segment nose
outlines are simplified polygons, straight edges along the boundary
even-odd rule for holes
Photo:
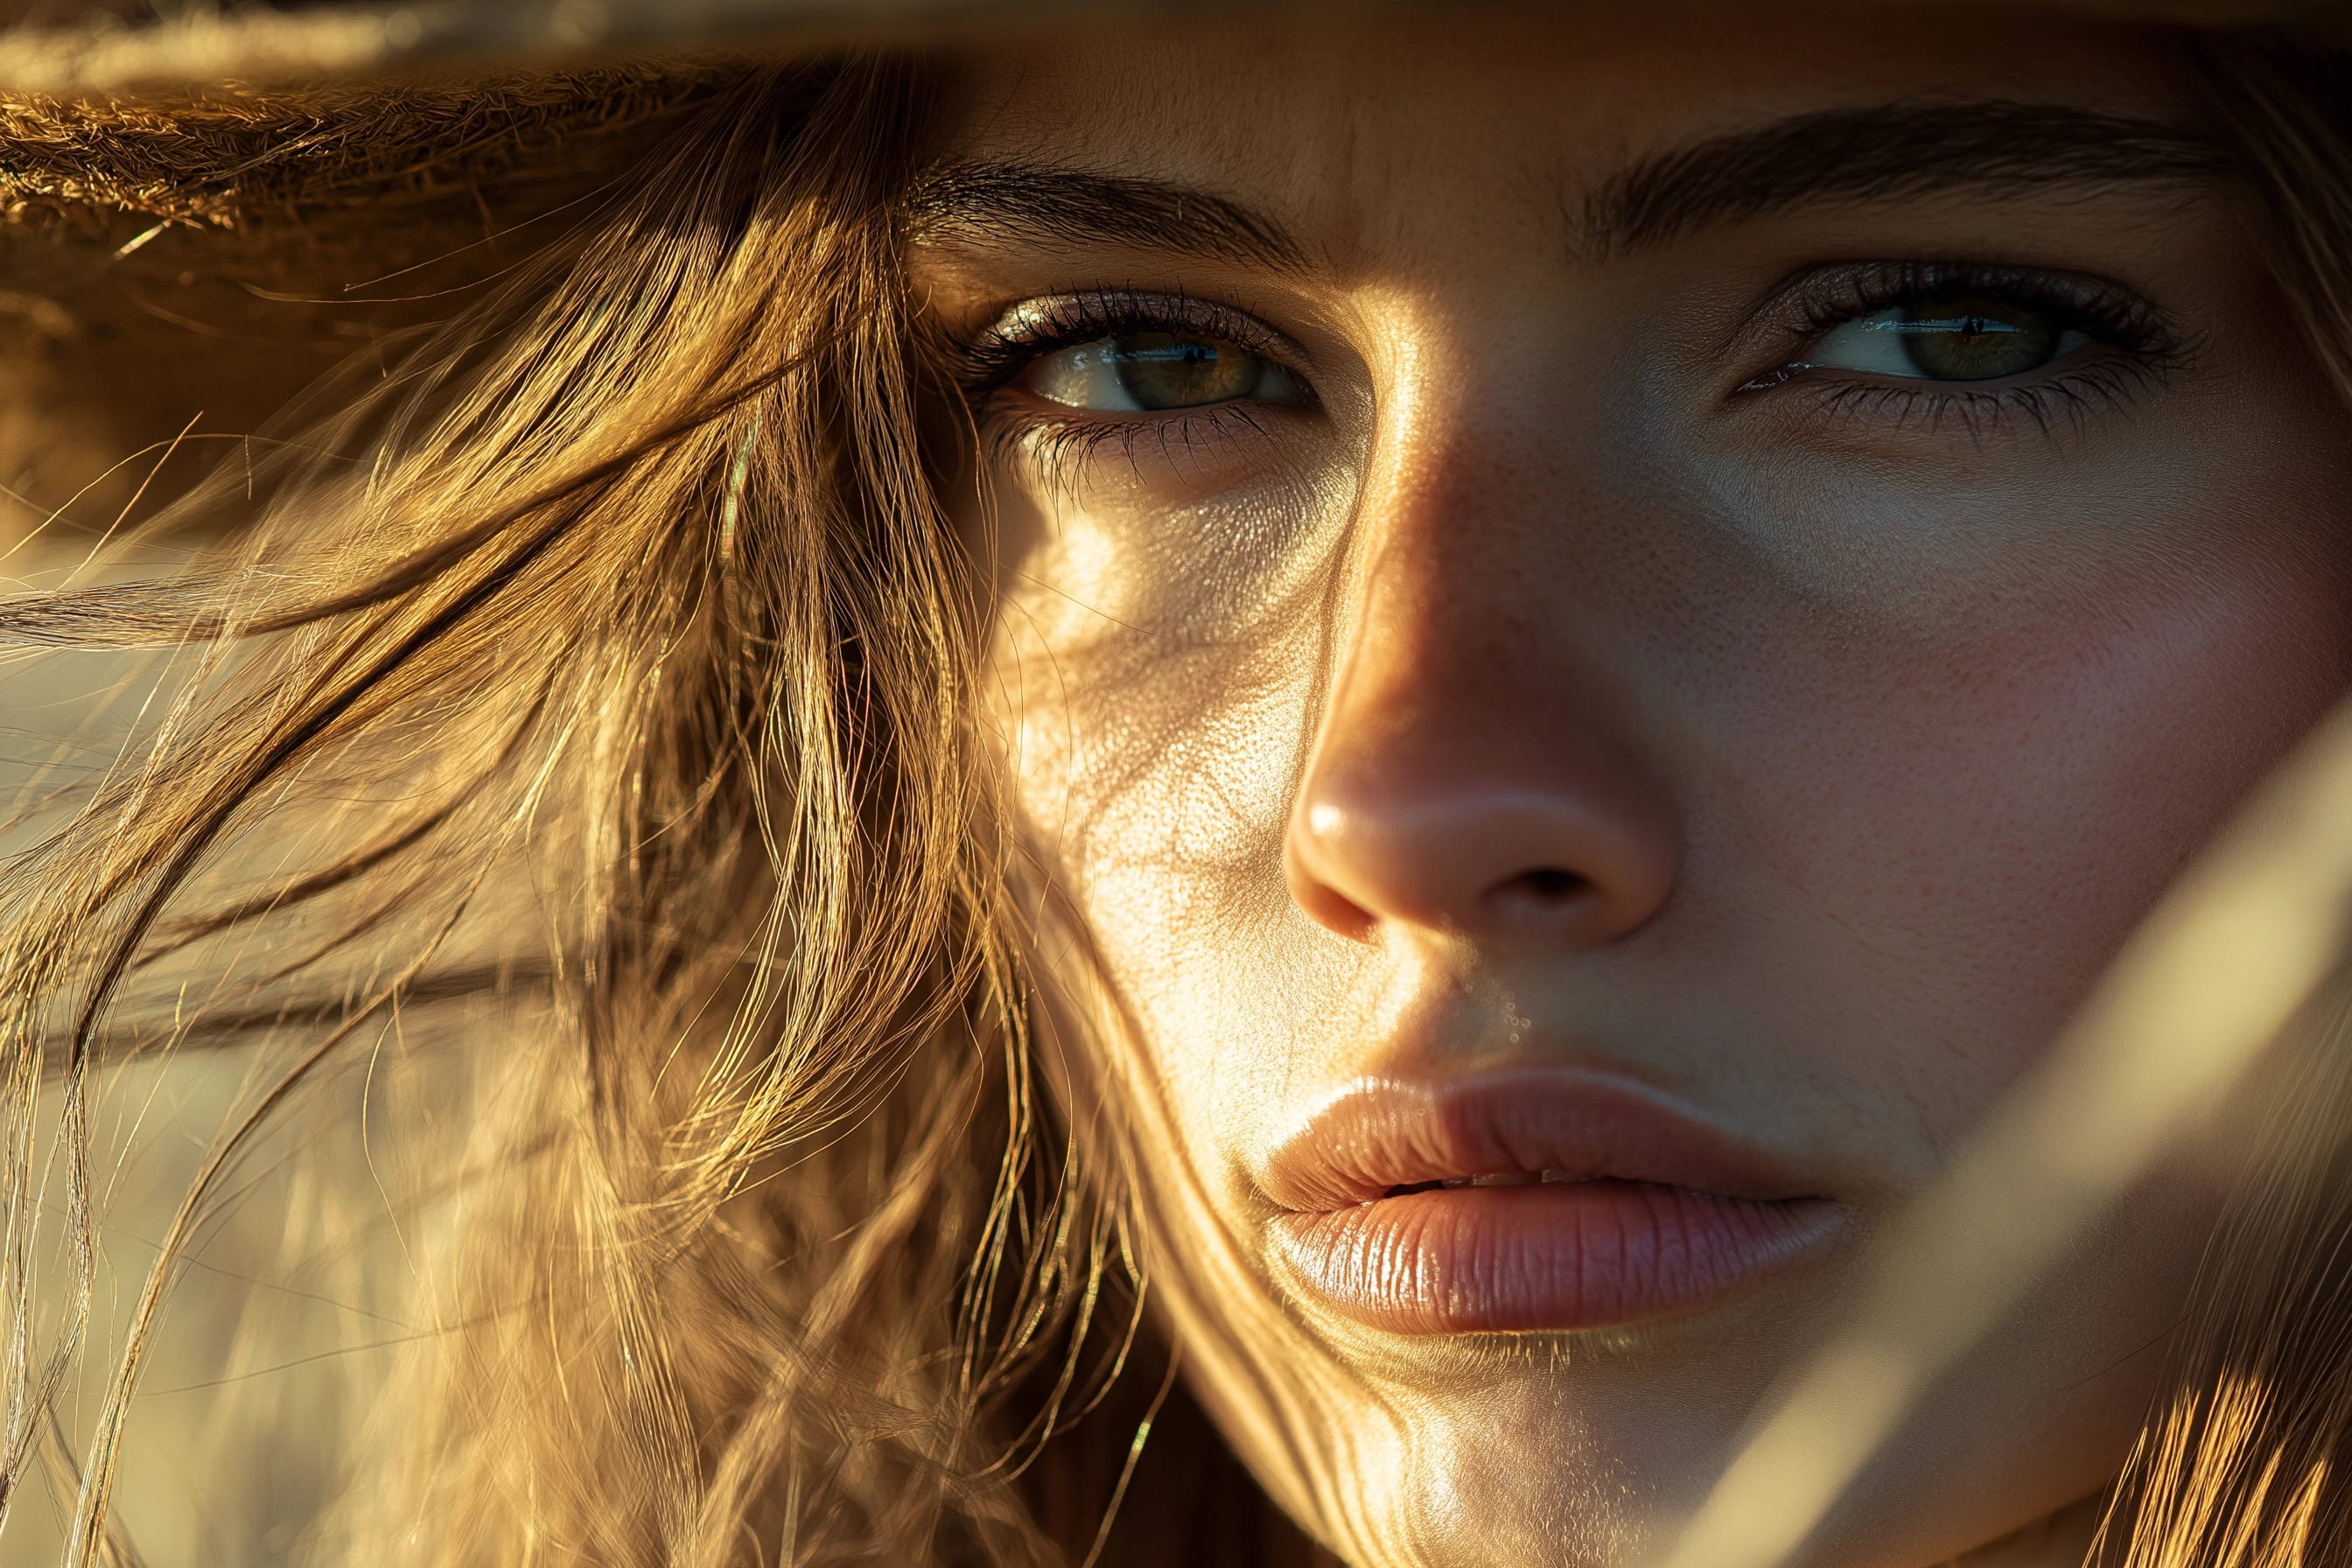
[[[1368,942],[1414,933],[1589,951],[1616,942],[1643,927],[1668,901],[1683,860],[1680,816],[1621,726],[1580,690],[1576,670],[1461,640],[1404,635],[1353,658],[1339,677],[1286,828],[1284,864],[1293,899],[1313,920],[1343,937]]]
[[[1558,409],[1539,408],[1525,429],[1459,408],[1451,387],[1486,384],[1486,375],[1414,374],[1393,386],[1360,503],[1350,618],[1284,831],[1284,870],[1296,904],[1330,931],[1363,942],[1426,936],[1559,951],[1601,949],[1644,928],[1667,903],[1682,870],[1685,832],[1664,771],[1672,743],[1641,725],[1649,637],[1627,618],[1628,571],[1645,569],[1615,547],[1611,499],[1584,466],[1559,464]]]
[[[1294,900],[1319,924],[1351,940],[1375,942],[1382,926],[1480,938],[1534,937],[1577,949],[1606,945],[1643,926],[1666,900],[1674,880],[1673,858],[1659,835],[1570,790],[1463,778],[1455,788],[1318,792],[1294,817],[1285,864]]]

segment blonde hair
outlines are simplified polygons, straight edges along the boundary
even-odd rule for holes
[[[121,1428],[178,1257],[251,1169],[273,1123],[332,1107],[332,1075],[373,1066],[392,1026],[425,1079],[472,1085],[404,1242],[417,1261],[422,1337],[331,1539],[368,1563],[1042,1563],[1095,1559],[1175,1371],[1146,1329],[1140,1266],[1167,1226],[1130,1202],[1119,1117],[1055,1119],[1040,1101],[1024,883],[975,698],[989,605],[933,491],[954,406],[900,272],[902,205],[923,152],[924,75],[902,60],[856,56],[785,68],[713,65],[657,106],[677,117],[660,146],[477,302],[313,399],[254,468],[226,467],[152,527],[236,524],[190,574],[26,595],[0,605],[9,644],[169,649],[173,695],[119,767],[64,798],[0,888],[6,1215],[0,1311],[9,1361],[0,1484],[14,1489],[45,1452],[77,1499],[69,1566],[137,1559],[106,1524]],[[2285,1056],[2271,1142],[2221,1236],[2172,1394],[2126,1474],[2105,1552],[2132,1568],[2263,1568],[2341,1557],[2352,1374],[2341,1167],[2352,1089],[2336,1030]],[[52,1418],[90,1310],[94,1086],[117,1063],[226,1040],[271,1065],[187,1195],[79,1450]],[[2352,96],[2338,67],[2256,44],[2205,47],[2214,111],[2276,224],[2279,277],[2340,384],[2352,387]],[[215,184],[114,158],[109,189],[206,221],[235,206]],[[65,1313],[43,1321],[43,1106],[63,1152]],[[1271,1484],[1310,1514],[1323,1506],[1296,1475]],[[1106,1398],[1121,1418],[1066,1432]],[[23,199],[86,199],[58,181]]]
[[[1099,1299],[1114,1241],[1036,1142],[985,762],[966,719],[980,605],[921,470],[915,436],[920,357],[898,270],[894,203],[914,152],[916,94],[905,67],[865,61],[735,73],[593,217],[261,462],[261,502],[224,555],[182,578],[19,600],[6,615],[13,640],[180,644],[202,650],[136,764],[103,780],[15,870],[0,984],[9,1032],[11,1215],[30,1213],[35,1086],[58,1082],[76,1220],[88,1225],[87,1105],[117,998],[154,975],[179,999],[189,973],[236,975],[137,1049],[165,1050],[233,1011],[292,1059],[213,1153],[165,1248],[184,1246],[264,1125],[395,1010],[488,995],[500,1053],[445,1202],[464,1207],[429,1309],[445,1330],[417,1363],[410,1486],[376,1488],[373,1560],[395,1541],[431,1562],[1028,1561],[1049,1551],[1007,1480],[1070,1395],[1066,1391],[984,1447],[992,1408]],[[7,1474],[20,1475],[62,1365],[33,1352],[30,1230],[7,1255],[16,1358]],[[143,1350],[135,1337],[114,1373],[80,1479],[71,1562],[100,1552],[112,1455]],[[232,500],[217,485],[180,505],[177,521]]]

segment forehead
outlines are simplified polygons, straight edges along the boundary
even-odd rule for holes
[[[1332,254],[1400,222],[1456,221],[1487,228],[1501,208],[1544,224],[1632,159],[1766,120],[1827,109],[1955,100],[2052,102],[2176,121],[2187,114],[2177,53],[2160,33],[1955,8],[1899,13],[1774,6],[1680,8],[1668,2],[1641,17],[1621,10],[1559,16],[1495,5],[1426,15],[1255,19],[1209,14],[1184,25],[1134,25],[1025,36],[962,55],[940,136],[947,157],[1053,165],[1168,180],[1244,198]]]

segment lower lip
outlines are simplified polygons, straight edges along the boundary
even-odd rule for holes
[[[1669,1186],[1597,1179],[1576,1183],[1444,1188],[1391,1197],[1334,1212],[1287,1215],[1276,1223],[1283,1251],[1302,1279],[1331,1307],[1376,1329],[1413,1334],[1585,1330],[1623,1325],[1690,1310],[1727,1296],[1820,1243],[1837,1226],[1838,1209],[1822,1199],[1758,1201],[1711,1196]]]

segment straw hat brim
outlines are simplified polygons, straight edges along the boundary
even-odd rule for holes
[[[67,0],[0,34],[0,93],[63,96],[243,84],[313,82],[522,68],[557,69],[672,52],[712,48],[793,50],[867,37],[939,37],[1054,20],[1101,21],[1202,9],[1202,0],[404,0],[211,10],[196,7],[161,19],[143,5],[132,15],[121,0]],[[2198,27],[2267,27],[2293,31],[2320,44],[2352,47],[2352,6],[2341,0],[2006,0],[2011,8]],[[1318,12],[1375,12],[1382,0],[1319,0]],[[1606,5],[1610,0],[1566,0],[1567,4]]]

